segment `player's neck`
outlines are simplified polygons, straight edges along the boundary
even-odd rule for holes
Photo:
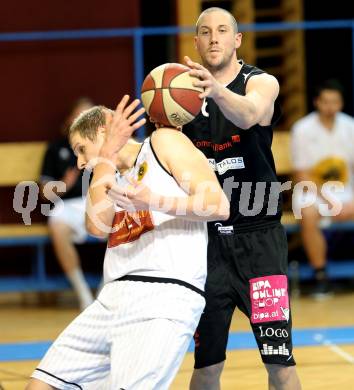
[[[141,144],[140,143],[132,142],[128,142],[120,151],[117,157],[116,164],[120,172],[122,173],[127,170],[133,167],[134,164],[141,148]]]
[[[233,81],[236,77],[240,71],[242,67],[242,63],[239,62],[235,56],[232,61],[224,67],[220,69],[216,68],[212,69],[209,69],[212,74],[218,82],[224,85],[227,85]]]

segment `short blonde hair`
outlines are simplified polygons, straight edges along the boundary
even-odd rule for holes
[[[201,20],[205,14],[208,14],[214,12],[223,12],[229,16],[231,25],[233,29],[235,34],[238,33],[238,25],[236,20],[234,16],[228,11],[222,8],[218,7],[211,7],[206,9],[200,14],[196,23],[196,34],[198,34],[200,23]]]
[[[95,106],[91,108],[80,113],[74,120],[70,127],[69,132],[69,139],[71,139],[75,133],[79,133],[82,138],[87,138],[92,141],[96,141],[97,132],[98,128],[106,126],[106,113],[114,113],[113,111],[104,106]]]

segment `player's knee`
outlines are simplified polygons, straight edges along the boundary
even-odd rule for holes
[[[71,241],[72,231],[72,230],[69,225],[62,223],[54,222],[48,224],[48,228],[51,236],[54,239],[68,240]]]
[[[281,385],[289,382],[293,375],[295,375],[295,366],[286,366],[275,364],[265,364],[266,368],[271,381],[273,383]]]
[[[215,378],[219,379],[223,370],[224,362],[220,362],[222,363],[219,363],[200,369],[202,376],[204,376],[207,378]]]
[[[223,369],[224,363],[225,362],[220,362],[220,363],[194,370],[193,375],[198,381],[200,383],[204,385],[211,385],[218,382],[220,378]]]

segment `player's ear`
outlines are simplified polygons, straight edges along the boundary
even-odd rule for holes
[[[235,34],[235,44],[237,50],[241,45],[242,39],[242,33],[239,33],[239,32]]]
[[[102,126],[99,126],[97,129],[97,138],[103,137],[104,139],[106,135],[106,127]]]

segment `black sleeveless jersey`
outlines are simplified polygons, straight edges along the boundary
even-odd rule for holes
[[[213,99],[207,98],[199,115],[191,122],[183,127],[183,131],[199,150],[201,150],[208,159],[217,176],[219,181],[230,201],[230,217],[228,221],[222,221],[222,225],[233,225],[242,228],[252,227],[269,222],[279,220],[281,216],[281,196],[278,197],[279,189],[271,147],[273,134],[273,127],[280,115],[280,111],[277,101],[275,105],[271,126],[256,125],[246,130],[239,128],[227,119],[216,104]],[[246,85],[249,79],[254,76],[265,72],[255,67],[243,63],[240,72],[227,88],[240,95],[245,95]],[[210,222],[208,226],[220,226],[221,223]]]

